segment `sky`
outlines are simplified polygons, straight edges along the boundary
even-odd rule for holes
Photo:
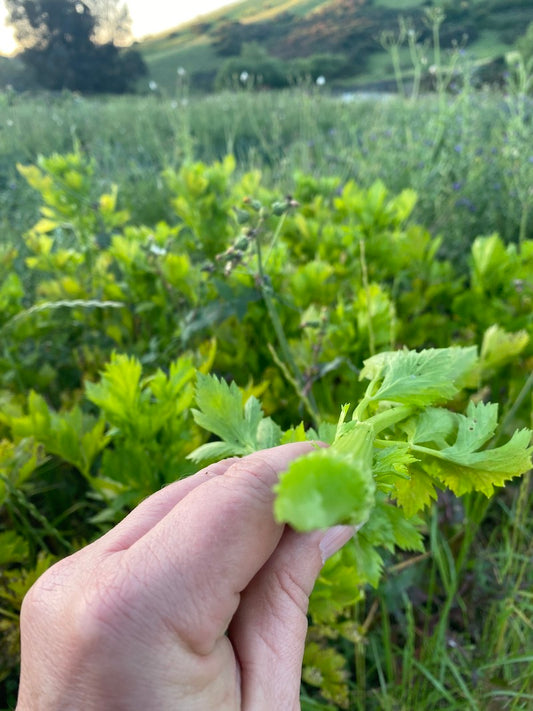
[[[139,39],[147,35],[160,32],[171,28],[231,3],[231,0],[195,0],[191,3],[187,0],[175,0],[171,2],[167,0],[126,0],[132,20],[133,37]],[[11,29],[5,25],[6,9],[4,0],[0,0],[0,54],[10,54],[15,48],[15,43]]]

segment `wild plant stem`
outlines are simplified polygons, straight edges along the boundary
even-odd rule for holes
[[[307,396],[304,391],[304,378],[293,357],[281,322],[272,298],[270,290],[267,284],[266,275],[263,266],[261,247],[258,234],[255,239],[256,253],[258,262],[259,282],[259,287],[280,346],[287,368],[298,388],[298,394],[313,420],[313,425],[317,426],[320,421],[320,417],[316,403],[312,391]],[[273,239],[277,239],[277,235],[282,230],[279,223]]]
[[[373,328],[372,317],[371,296],[368,275],[368,268],[366,258],[365,238],[359,239],[362,280],[366,295],[367,306],[368,324],[369,349],[370,355],[375,355],[375,337]]]
[[[491,443],[492,448],[496,446],[504,434],[507,426],[513,419],[517,411],[521,406],[530,391],[533,387],[533,371],[528,377],[522,388],[516,398],[512,406],[503,418],[499,426],[496,434]]]

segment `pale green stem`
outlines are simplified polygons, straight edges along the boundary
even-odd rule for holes
[[[366,258],[365,239],[362,237],[359,241],[360,249],[361,269],[363,285],[365,290],[366,296],[368,316],[368,326],[369,348],[370,355],[375,355],[375,338],[372,319],[371,298],[369,281],[368,276],[368,270]]]
[[[320,420],[317,406],[311,391],[307,397],[304,393],[304,378],[293,357],[274,303],[271,297],[270,291],[266,283],[266,279],[263,266],[261,249],[259,241],[259,235],[255,240],[257,258],[258,260],[259,284],[264,301],[288,369],[294,379],[298,384],[298,392],[300,397],[306,406],[310,408],[315,426]]]

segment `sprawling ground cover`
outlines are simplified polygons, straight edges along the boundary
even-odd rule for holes
[[[1,121],[0,354],[0,563],[2,706],[13,705],[17,667],[17,617],[22,594],[40,570],[102,532],[147,494],[194,469],[197,459],[243,445],[239,440],[215,445],[199,424],[224,439],[208,411],[213,398],[229,398],[237,422],[244,422],[238,408],[253,394],[274,424],[259,425],[257,404],[247,408],[258,428],[246,446],[305,436],[301,421],[328,437],[344,402],[358,403],[367,386],[359,379],[365,358],[396,348],[477,347],[480,358],[453,392],[448,440],[489,400],[500,405],[500,425],[487,437],[490,448],[503,445],[517,428],[531,427],[533,244],[529,211],[532,199],[531,104],[517,92],[504,96],[464,93],[446,99],[341,101],[312,90],[275,95],[243,93],[191,101],[183,83],[176,95],[97,102],[70,96],[27,101],[5,95]],[[418,480],[419,534],[398,530],[382,516],[368,530],[362,562],[338,555],[324,572],[311,607],[311,630],[304,671],[303,708],[403,709],[528,708],[532,701],[532,494],[528,475],[499,490],[489,501],[483,493],[513,475],[506,466],[480,478],[469,469],[460,481],[449,475],[428,481],[399,457],[395,472]],[[242,391],[211,391],[199,371],[235,381]],[[411,515],[417,511],[406,486],[390,478],[389,490]],[[410,429],[393,425],[382,439],[404,440]]]

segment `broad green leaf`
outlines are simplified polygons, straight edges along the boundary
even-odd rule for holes
[[[486,373],[502,366],[511,361],[519,355],[529,343],[530,337],[528,333],[524,330],[513,333],[508,333],[504,329],[497,325],[493,325],[484,333],[480,357],[480,367]]]
[[[408,436],[408,441],[414,444],[434,444],[437,448],[441,449],[449,446],[449,441],[457,431],[458,423],[457,415],[446,409],[429,407],[414,417],[409,419],[403,426]]]
[[[0,533],[0,566],[8,565],[17,562],[25,561],[29,555],[29,542],[19,535],[13,529]]]
[[[403,350],[379,355],[377,363],[372,363],[373,357],[367,361],[361,375],[369,373],[376,377],[383,377],[380,387],[370,398],[375,401],[388,400],[422,407],[430,405],[436,402],[450,400],[458,391],[457,382],[464,378],[473,367],[476,360],[476,347],[462,348],[428,349],[420,352]]]

